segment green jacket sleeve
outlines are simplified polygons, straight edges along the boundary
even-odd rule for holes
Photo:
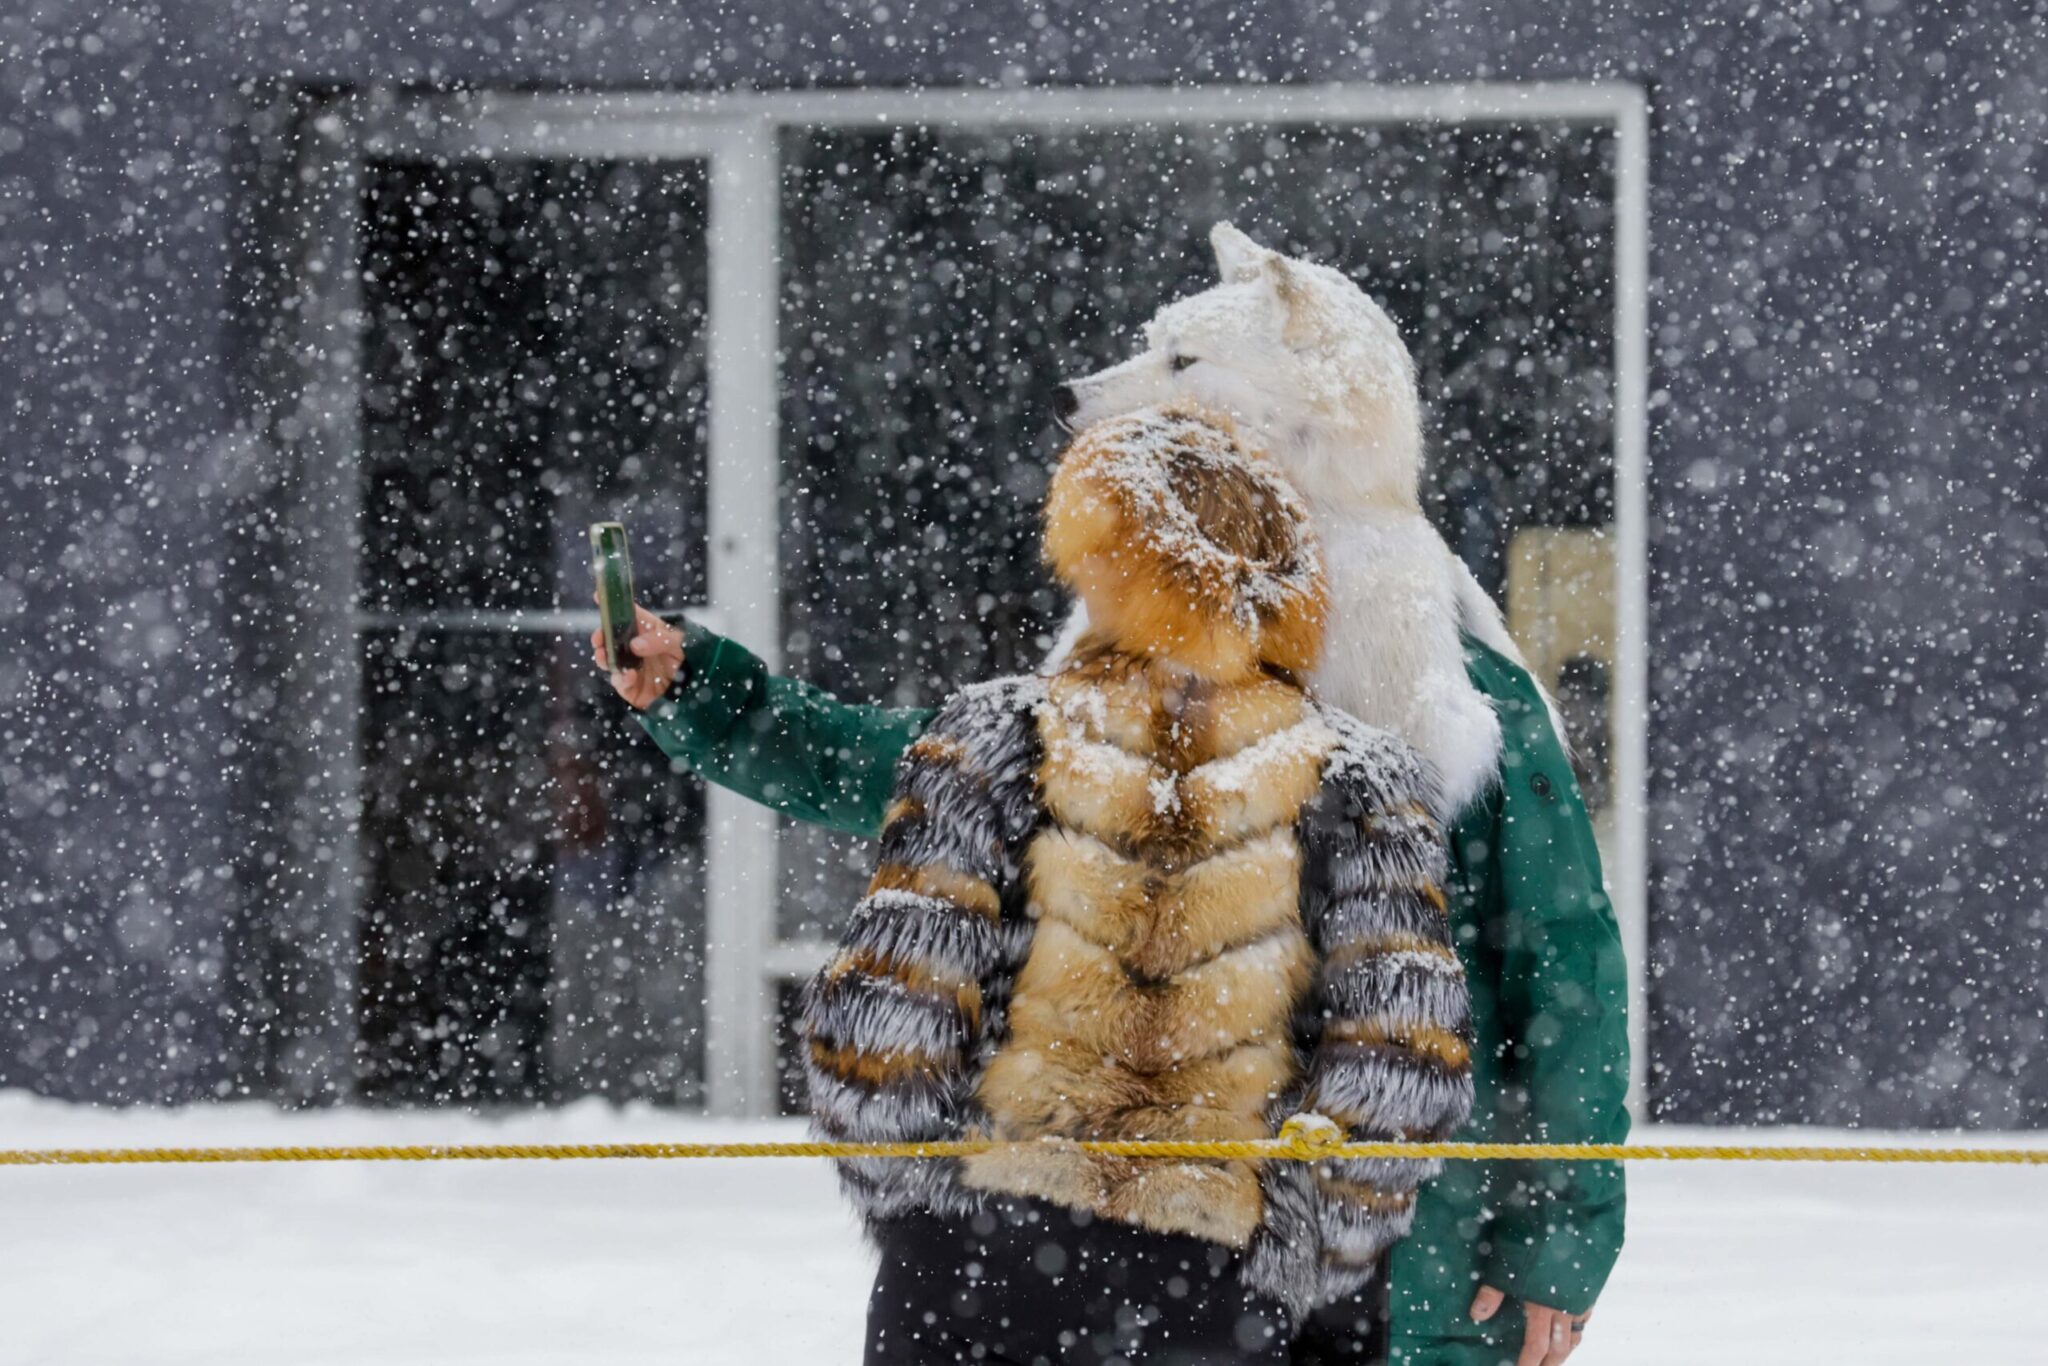
[[[717,784],[794,818],[874,839],[881,830],[898,759],[933,718],[931,710],[848,704],[811,685],[771,675],[762,660],[737,644],[692,623],[685,623],[684,669],[671,693],[641,714],[641,724],[670,758]]]
[[[1520,1115],[1503,1115],[1523,1141],[1620,1143],[1630,1129],[1626,1101],[1629,1072],[1626,975],[1620,940],[1588,814],[1547,708],[1527,673],[1498,655],[1482,660],[1503,727],[1499,867],[1502,901],[1500,1004],[1522,1102]],[[1612,1162],[1522,1163],[1492,1233],[1487,1283],[1525,1300],[1578,1313],[1591,1309],[1621,1250],[1626,1189],[1621,1164]]]

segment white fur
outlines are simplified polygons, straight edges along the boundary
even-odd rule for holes
[[[1445,789],[1444,817],[1455,815],[1495,780],[1501,732],[1490,702],[1466,677],[1460,628],[1521,663],[1497,609],[1429,523],[1420,508],[1421,422],[1412,358],[1385,312],[1337,270],[1272,253],[1226,223],[1211,233],[1223,283],[1165,308],[1146,326],[1146,350],[1118,365],[1072,382],[1077,427],[1174,399],[1191,399],[1229,414],[1280,463],[1310,506],[1322,543],[1334,603],[1323,663],[1312,683],[1324,701],[1408,740],[1434,765]],[[1053,654],[1062,658],[1086,622],[1077,609]]]
[[[1490,785],[1498,766],[1501,727],[1489,701],[1469,682],[1464,661],[1456,558],[1420,514],[1365,507],[1347,515],[1320,518],[1326,570],[1333,592],[1324,659],[1312,683],[1323,700],[1406,739],[1434,765],[1444,787],[1446,817],[1460,811]]]

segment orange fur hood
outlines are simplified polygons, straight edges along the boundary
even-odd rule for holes
[[[1044,514],[1044,554],[1060,581],[1083,597],[1093,590],[1119,604],[1114,617],[1091,631],[1098,643],[1132,655],[1172,661],[1218,681],[1235,681],[1268,667],[1298,676],[1312,670],[1320,659],[1329,592],[1307,509],[1274,463],[1242,442],[1229,420],[1192,406],[1144,409],[1088,427],[1068,446],[1054,475]]]

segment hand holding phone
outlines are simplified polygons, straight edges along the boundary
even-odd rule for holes
[[[637,667],[627,671],[613,670],[601,627],[591,633],[593,661],[607,673],[613,689],[633,707],[644,710],[665,695],[683,670],[684,639],[681,628],[644,609],[636,609],[634,630],[623,648],[628,657],[637,659]]]
[[[678,626],[633,603],[632,575],[623,526],[617,523],[596,523],[590,529],[600,624],[591,637],[594,662],[607,673],[614,689],[634,708],[646,709],[666,693],[683,667],[683,635]]]

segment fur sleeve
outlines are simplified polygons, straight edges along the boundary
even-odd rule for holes
[[[877,868],[834,957],[807,988],[800,1018],[815,1131],[831,1141],[923,1141],[958,1136],[971,1121],[972,1093],[987,1041],[997,1035],[1021,917],[1010,904],[1019,893],[1018,856],[1037,820],[1035,704],[1043,686],[1036,680],[1005,680],[964,690],[949,702],[903,756],[884,826]],[[870,1219],[923,1208],[945,1213],[964,1202],[950,1162],[865,1159],[839,1164],[849,1195]]]
[[[1464,973],[1452,942],[1444,892],[1447,858],[1442,832],[1433,818],[1435,781],[1418,755],[1400,740],[1343,716],[1331,717],[1343,741],[1327,766],[1322,790],[1301,816],[1303,922],[1320,959],[1304,1110],[1326,1115],[1359,1141],[1447,1140],[1466,1122],[1472,1102],[1470,1009]],[[1379,1254],[1409,1231],[1418,1185],[1438,1172],[1441,1163],[1402,1159],[1331,1162],[1313,1168],[1309,1195],[1320,1237],[1323,1301],[1339,1298],[1363,1284]]]

